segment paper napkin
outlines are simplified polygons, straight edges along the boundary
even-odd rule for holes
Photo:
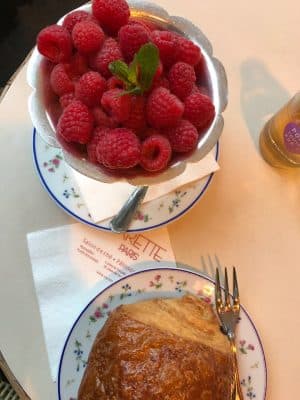
[[[69,167],[70,173],[74,175],[83,198],[90,214],[94,222],[99,222],[116,214],[136,187],[126,183],[119,183],[105,184],[86,177]],[[213,172],[219,170],[219,165],[215,159],[213,150],[203,159],[197,163],[189,163],[183,173],[176,177],[166,182],[151,186],[148,191],[144,200],[146,202],[162,196],[186,184],[194,182],[203,178]]]
[[[53,379],[56,379],[61,351],[71,327],[82,310],[99,292],[111,283],[143,266],[143,268],[156,266],[162,261],[175,261],[167,230],[164,228],[147,233],[117,235],[92,229],[81,224],[74,224],[47,230],[31,233],[27,235],[28,246],[32,265],[33,277],[39,305],[50,366]]]

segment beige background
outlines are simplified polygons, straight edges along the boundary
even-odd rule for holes
[[[300,5],[298,0],[206,1],[187,0],[183,1],[163,0],[159,3],[173,14],[188,17],[207,34],[214,46],[215,53],[223,62],[227,71],[229,84],[229,105],[225,113],[225,129],[221,141],[220,171],[216,175],[207,193],[188,215],[168,227],[177,259],[201,269],[201,255],[217,254],[223,264],[239,266],[240,284],[244,303],[255,320],[265,347],[269,369],[268,399],[299,398],[298,375],[300,368],[299,345],[298,339],[300,326],[298,281],[300,277],[299,260],[300,230],[300,171],[278,171],[265,164],[257,151],[257,137],[264,120],[299,89],[300,67]],[[0,237],[1,264],[0,269],[0,310],[1,314],[0,346],[19,379],[33,399],[55,399],[55,386],[51,381],[39,314],[33,286],[30,263],[26,246],[26,233],[72,222],[50,199],[40,185],[31,160],[31,125],[27,112],[27,97],[29,93],[23,69],[0,105],[1,142],[0,153],[1,232]]]

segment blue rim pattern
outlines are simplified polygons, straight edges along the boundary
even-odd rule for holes
[[[37,158],[36,145],[36,138],[37,132],[35,128],[33,130],[33,136],[32,147],[33,153],[34,163],[42,185],[57,205],[61,208],[68,214],[77,220],[83,223],[98,229],[108,231],[112,231],[109,227],[102,226],[86,220],[80,217],[73,212],[60,202],[51,190],[47,184],[40,169]],[[211,173],[209,176],[205,185],[199,194],[194,200],[191,204],[174,217],[170,218],[165,221],[155,225],[143,228],[133,229],[129,229],[128,232],[141,232],[150,230],[164,226],[179,218],[189,210],[193,207],[206,191],[213,177],[214,173]],[[219,142],[217,142],[216,147],[216,151],[215,158],[217,162],[219,155]]]
[[[60,386],[61,372],[62,364],[65,352],[69,339],[74,329],[81,317],[90,305],[95,301],[97,297],[103,294],[116,284],[124,280],[139,274],[150,271],[155,271],[168,270],[185,272],[195,276],[200,277],[205,280],[209,281],[211,283],[215,284],[214,280],[200,273],[201,272],[197,273],[187,269],[183,268],[165,267],[159,268],[152,268],[141,270],[125,276],[114,282],[101,291],[90,301],[79,315],[75,321],[65,341],[62,352],[59,364],[57,384],[58,395],[58,399],[62,400],[60,390]],[[266,399],[268,380],[267,367],[265,354],[261,339],[257,329],[252,319],[246,310],[241,304],[241,308],[248,318],[257,336],[261,349],[263,355],[265,375],[264,400]]]

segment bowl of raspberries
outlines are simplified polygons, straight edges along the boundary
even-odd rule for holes
[[[128,3],[124,0],[92,0],[91,4],[87,4],[69,13],[53,25],[48,26],[41,30],[37,37],[37,44],[30,58],[27,71],[28,82],[33,89],[29,101],[29,111],[33,124],[37,131],[48,144],[62,149],[65,161],[76,170],[89,177],[104,182],[127,181],[133,184],[149,185],[165,181],[182,173],[188,163],[200,161],[216,144],[223,129],[223,112],[227,104],[227,81],[223,65],[214,57],[211,44],[200,30],[184,18],[171,16],[159,6],[139,1]]]

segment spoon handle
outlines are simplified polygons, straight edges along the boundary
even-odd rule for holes
[[[138,186],[132,193],[124,204],[120,210],[113,218],[110,222],[110,226],[112,231],[116,233],[126,232],[137,210],[144,198],[148,189],[148,186]]]

